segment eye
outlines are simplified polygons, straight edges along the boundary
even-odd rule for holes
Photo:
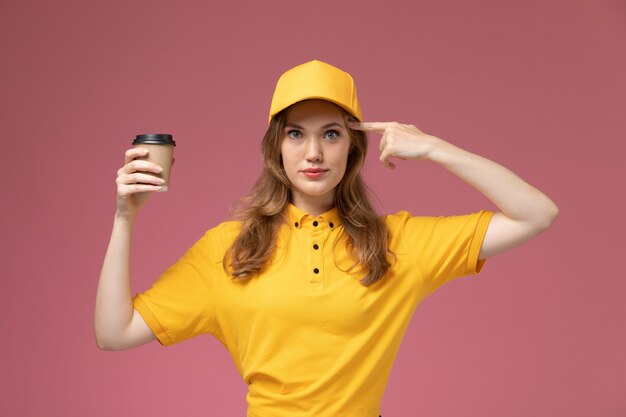
[[[297,139],[301,138],[301,132],[297,130],[293,129],[295,130],[289,130],[287,133],[288,138]]]
[[[339,137],[339,133],[335,130],[330,130],[326,132],[325,137],[327,137],[329,139],[334,140],[338,138]]]

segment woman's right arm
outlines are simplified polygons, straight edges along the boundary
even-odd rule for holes
[[[137,193],[158,191],[163,180],[149,173],[158,173],[161,169],[156,164],[143,160],[135,159],[147,155],[147,149],[134,148],[127,151],[125,155],[125,165],[117,172],[117,209],[114,220],[112,233],[102,268],[96,296],[95,317],[95,334],[98,347],[104,350],[120,350],[132,348],[154,340],[155,336],[142,317],[133,307],[130,286],[130,253],[133,227],[138,210],[147,200],[147,194],[137,195]]]

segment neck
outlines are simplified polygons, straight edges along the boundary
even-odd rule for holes
[[[330,192],[322,196],[317,196],[303,195],[297,192],[293,192],[293,205],[315,217],[326,212],[334,207],[334,193]]]

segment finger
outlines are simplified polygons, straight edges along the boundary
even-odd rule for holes
[[[392,151],[390,151],[386,149],[381,154],[379,159],[384,165],[386,167],[390,169],[394,169],[396,168],[395,164],[389,159],[393,156],[391,152]]]
[[[124,166],[121,170],[124,173],[130,174],[130,173],[139,171],[146,172],[150,172],[159,173],[163,171],[162,167],[155,163],[144,160],[132,160]]]
[[[385,167],[388,167],[388,160],[389,156],[388,153],[384,152],[382,152],[379,157],[380,162],[382,162]]]
[[[127,164],[133,160],[139,157],[145,157],[148,153],[148,149],[144,148],[130,148],[132,149],[128,149],[125,153],[125,164]]]
[[[116,183],[119,185],[142,184],[147,184],[162,185],[165,181],[161,178],[153,175],[141,173],[135,173],[131,174],[123,175],[116,179]]]
[[[391,122],[350,122],[349,127],[354,130],[370,131],[380,133],[384,133],[389,126]]]
[[[383,134],[380,140],[379,145],[379,151],[381,152],[387,147],[388,141],[388,135],[384,134]]]
[[[389,160],[384,160],[386,161],[381,161],[385,167],[386,168],[391,169],[395,169],[396,167],[396,165],[392,162]]]
[[[150,185],[144,184],[131,184],[133,185],[128,185],[118,190],[118,196],[124,198],[125,198],[133,194],[144,192],[152,192],[161,190],[161,186]]]

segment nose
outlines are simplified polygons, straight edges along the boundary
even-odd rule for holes
[[[315,138],[311,138],[311,139],[307,141],[306,155],[305,157],[307,161],[312,162],[321,162],[323,157],[322,148],[319,140]]]

